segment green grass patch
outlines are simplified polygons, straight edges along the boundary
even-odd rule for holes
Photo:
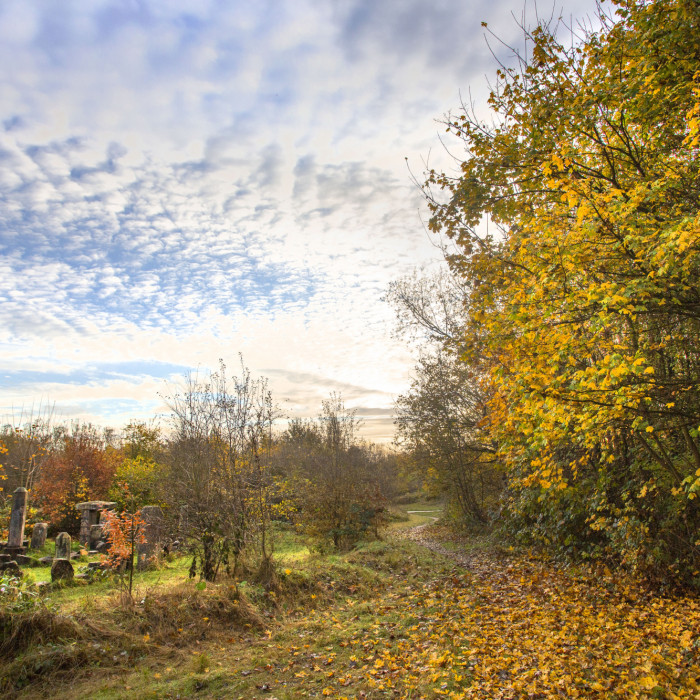
[[[443,514],[443,507],[442,503],[435,501],[416,501],[414,502],[391,506],[390,513],[392,516],[387,527],[388,532],[424,525],[430,524],[441,518]]]
[[[188,578],[189,557],[180,557],[157,571],[135,572],[133,600],[126,600],[112,579],[50,592],[22,617],[14,616],[15,641],[10,645],[14,652],[0,661],[0,689],[9,697],[173,698],[178,697],[228,698],[273,696],[279,698],[328,697],[330,686],[354,698],[361,688],[368,698],[374,697],[368,669],[354,660],[369,654],[363,643],[369,638],[398,654],[415,618],[399,610],[396,603],[450,570],[450,564],[411,542],[378,541],[363,543],[351,552],[326,556],[309,552],[304,541],[289,526],[281,526],[276,533],[276,584],[267,590],[252,577],[244,582],[223,578],[202,588]]]

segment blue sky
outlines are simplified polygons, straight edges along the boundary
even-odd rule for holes
[[[215,369],[220,357],[234,367],[239,351],[253,372],[267,376],[276,399],[289,415],[314,415],[329,392],[338,390],[363,417],[368,438],[390,439],[392,399],[407,388],[413,360],[406,347],[391,337],[393,311],[380,301],[389,282],[419,266],[437,266],[440,257],[423,226],[424,208],[405,163],[420,175],[425,163],[450,167],[437,121],[469,94],[482,104],[496,63],[484,39],[482,21],[508,42],[521,45],[516,19],[524,12],[522,0],[465,1],[369,0],[239,2],[235,0],[3,1],[0,5],[0,328],[0,416],[51,403],[60,419],[79,418],[115,427],[165,411],[162,399],[188,370]],[[593,2],[566,2],[556,5],[567,19],[592,8]]]

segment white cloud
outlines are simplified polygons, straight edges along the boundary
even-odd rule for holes
[[[352,405],[374,417],[366,431],[386,437],[392,429],[386,415],[394,395],[406,387],[410,358],[387,334],[392,312],[378,301],[388,281],[437,256],[419,219],[420,194],[411,183],[404,156],[420,171],[422,159],[450,163],[439,144],[437,118],[458,104],[459,94],[473,84],[477,96],[485,94],[483,72],[493,73],[493,61],[482,39],[481,18],[510,40],[519,32],[507,14],[522,7],[510,0],[481,5],[392,1],[223,3],[162,0],[46,3],[28,0],[0,6],[0,318],[4,332],[0,354],[8,378],[0,390],[0,407],[47,397],[79,415],[115,419],[139,404],[152,411],[161,381],[136,370],[117,380],[104,367],[105,362],[161,363],[186,367],[215,367],[219,357],[230,360],[241,350],[253,370],[268,370],[277,396],[306,414],[314,414],[328,391],[342,387]],[[76,376],[88,371],[84,386],[55,378],[30,379],[38,372]]]

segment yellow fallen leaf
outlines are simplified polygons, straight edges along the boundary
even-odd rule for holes
[[[639,677],[638,682],[640,686],[648,690],[650,690],[655,687],[656,687],[657,683],[655,679],[651,676],[644,676],[640,678]]]

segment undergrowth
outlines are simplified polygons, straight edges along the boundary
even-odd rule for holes
[[[8,581],[0,598],[0,693],[5,697],[57,697],[48,687],[85,682],[87,677],[100,678],[143,664],[154,665],[221,638],[230,640],[259,639],[279,625],[312,611],[329,607],[340,597],[367,600],[387,586],[386,573],[412,563],[385,543],[379,542],[361,546],[349,554],[326,556],[307,554],[303,562],[293,559],[289,566],[269,559],[242,581],[222,577],[217,583],[195,582],[184,577],[140,587],[129,597],[107,587],[105,582],[78,589],[58,590],[42,597],[18,580]]]

